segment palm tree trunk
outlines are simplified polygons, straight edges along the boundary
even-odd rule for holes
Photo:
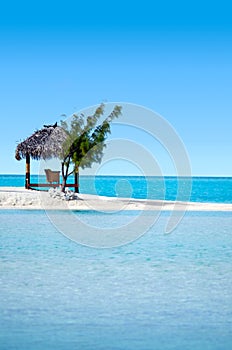
[[[63,161],[62,163],[62,180],[61,191],[64,192],[65,192],[66,185],[67,179],[66,173],[68,172],[65,172],[65,165]]]
[[[77,185],[75,188],[75,193],[79,193],[79,170],[77,170],[76,172],[75,170],[74,177],[75,181],[75,185]]]

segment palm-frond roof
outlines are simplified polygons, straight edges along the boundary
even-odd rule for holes
[[[18,144],[15,153],[15,159],[20,160],[24,158],[28,155],[33,159],[37,160],[42,159],[48,159],[59,156],[62,150],[62,146],[67,136],[66,131],[56,123],[53,125],[46,125],[40,130],[35,131],[33,134],[22,142]]]

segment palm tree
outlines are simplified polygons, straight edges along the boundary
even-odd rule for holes
[[[103,156],[103,151],[106,146],[105,141],[107,136],[110,132],[110,123],[121,114],[121,106],[116,105],[113,110],[104,120],[101,124],[97,124],[99,120],[104,114],[104,104],[101,104],[95,111],[93,115],[86,118],[83,114],[78,115],[74,114],[69,125],[65,121],[61,121],[61,125],[67,134],[66,139],[63,144],[62,151],[60,155],[61,160],[62,178],[62,190],[64,193],[68,177],[73,173],[75,177],[75,183],[78,183],[79,171],[79,167],[84,168],[91,167],[92,163],[96,162],[100,163]],[[78,187],[76,187],[74,191],[78,192]]]

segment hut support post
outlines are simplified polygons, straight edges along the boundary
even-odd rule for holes
[[[79,193],[79,171],[75,171],[74,175],[75,183],[76,187],[75,185],[75,193]]]
[[[30,188],[30,156],[28,153],[26,156],[26,167],[25,182],[25,188],[28,189]]]

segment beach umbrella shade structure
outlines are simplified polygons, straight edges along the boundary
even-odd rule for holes
[[[67,135],[66,131],[56,123],[53,125],[46,125],[40,130],[35,131],[33,134],[22,142],[18,144],[15,153],[15,158],[20,161],[22,159],[26,159],[26,165],[25,188],[29,189],[33,186],[30,182],[30,158],[34,160],[46,160],[57,157],[61,154],[62,150],[63,143],[66,139]],[[37,184],[37,188],[41,186]]]

